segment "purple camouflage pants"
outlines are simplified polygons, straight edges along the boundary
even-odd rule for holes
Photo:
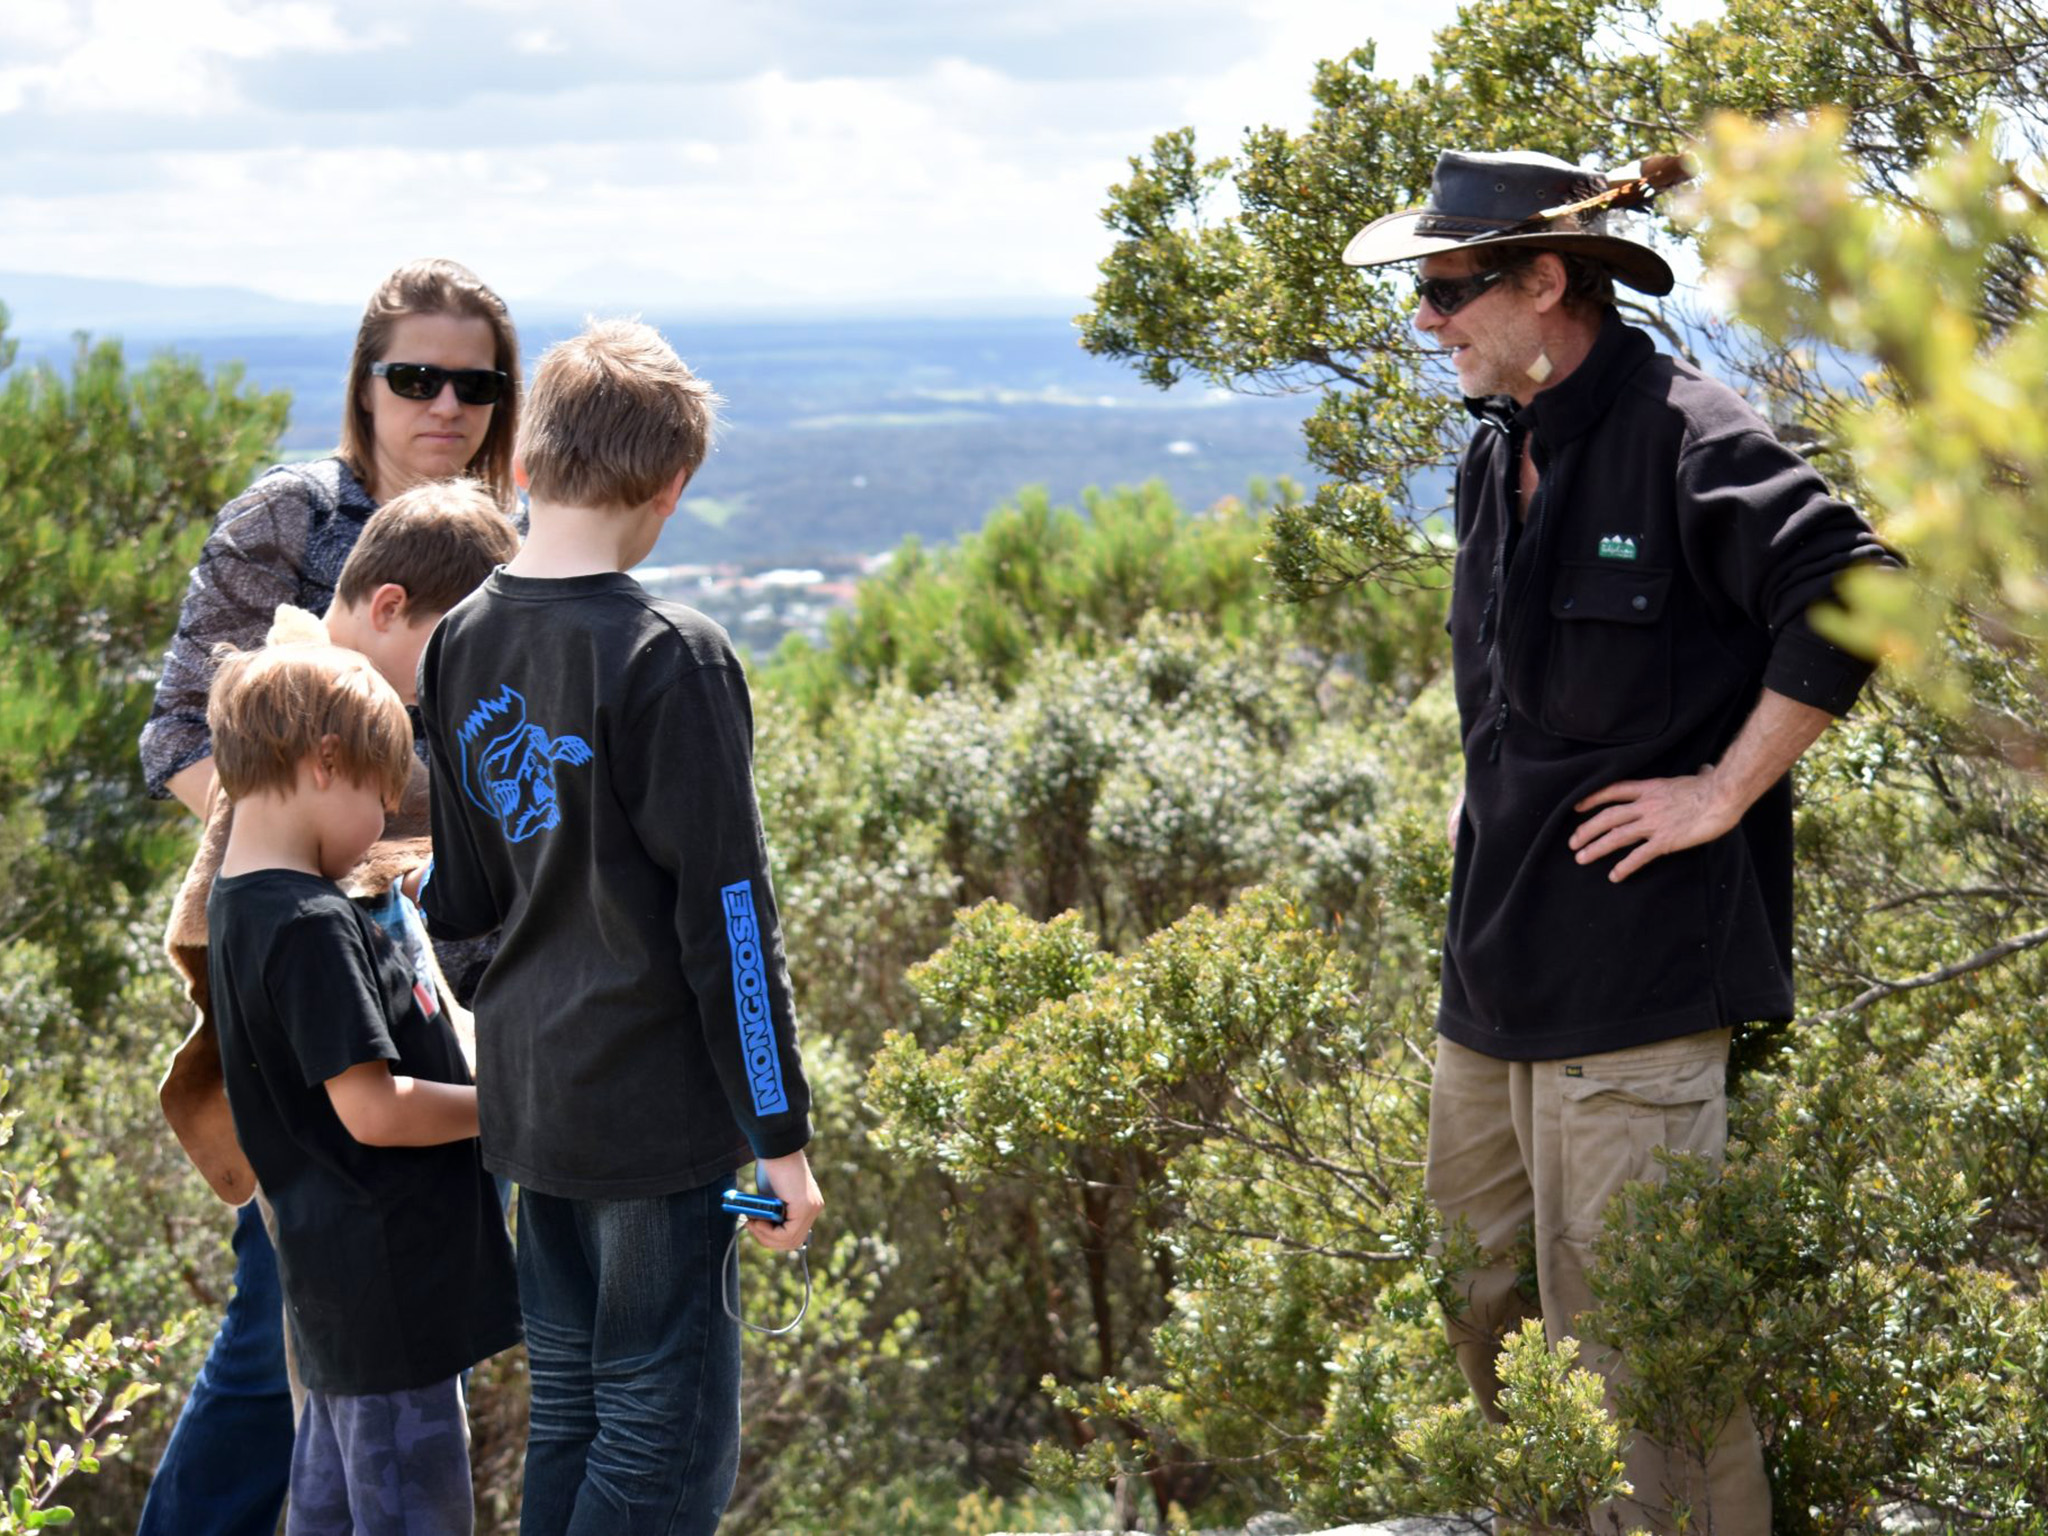
[[[347,1395],[309,1391],[294,1445],[286,1536],[469,1536],[473,1529],[474,1506],[470,1480],[468,1427],[459,1381],[452,1377],[431,1387],[383,1394]]]

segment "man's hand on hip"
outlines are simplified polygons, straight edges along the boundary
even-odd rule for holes
[[[1635,845],[1608,875],[1617,883],[1658,857],[1708,842],[1732,830],[1767,788],[1786,773],[1829,724],[1831,717],[1822,710],[1766,688],[1718,765],[1707,765],[1697,775],[1616,782],[1579,801],[1573,809],[1582,813],[1600,808],[1574,831],[1568,843],[1582,866]]]
[[[1617,782],[1579,801],[1573,808],[1580,813],[1599,809],[1574,831],[1569,841],[1580,866],[1635,846],[1610,872],[1609,879],[1617,883],[1660,856],[1709,842],[1725,834],[1738,823],[1747,804],[1737,802],[1711,764],[1693,776]]]

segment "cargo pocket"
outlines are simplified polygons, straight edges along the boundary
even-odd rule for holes
[[[1599,1234],[1605,1208],[1624,1183],[1635,1180],[1661,1184],[1665,1170],[1654,1154],[1660,1148],[1719,1159],[1726,1145],[1725,1057],[1718,1052],[1672,1058],[1585,1064],[1583,1077],[1566,1075],[1561,1085],[1560,1134],[1563,1231],[1572,1242],[1590,1242]]]
[[[1612,744],[1647,740],[1662,733],[1671,715],[1672,639],[1663,617],[1672,581],[1670,570],[1637,570],[1619,564],[1563,563],[1551,599],[1552,634],[1544,683],[1542,726],[1552,734],[1580,740]]]

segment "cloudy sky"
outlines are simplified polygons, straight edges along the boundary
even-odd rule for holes
[[[382,272],[416,254],[456,255],[509,295],[562,301],[766,309],[1067,300],[1086,293],[1108,238],[1097,217],[1105,189],[1158,131],[1193,124],[1210,151],[1227,152],[1248,123],[1303,124],[1313,64],[1376,37],[1383,72],[1412,73],[1455,8],[1441,0],[497,0],[0,0],[0,270],[254,288],[288,298],[358,304]]]

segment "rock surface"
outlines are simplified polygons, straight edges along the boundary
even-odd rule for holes
[[[1191,1532],[1188,1536],[1484,1536],[1490,1527],[1484,1519],[1464,1516],[1406,1517],[1368,1525],[1354,1524],[1312,1532],[1292,1517],[1283,1515],[1256,1516],[1247,1526],[1236,1528],[1214,1528]],[[1072,1536],[1127,1536],[1123,1533],[1102,1530],[1072,1533]],[[997,1533],[997,1536],[1032,1536],[1032,1533]]]

